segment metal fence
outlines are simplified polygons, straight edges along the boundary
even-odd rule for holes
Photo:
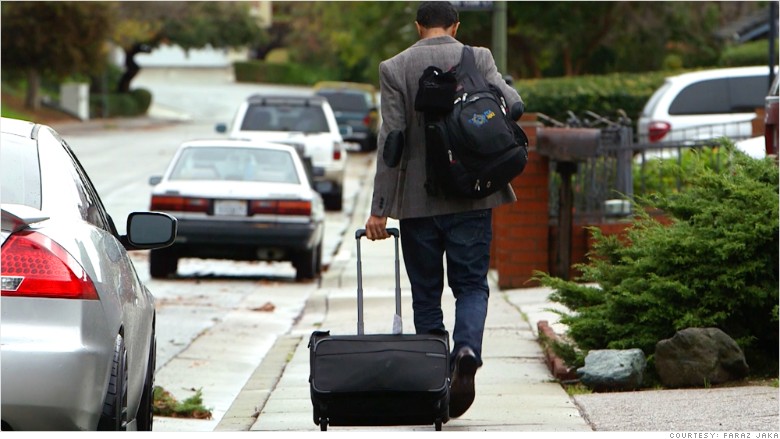
[[[686,150],[699,150],[708,154],[711,168],[719,169],[725,161],[724,152],[720,146],[726,132],[730,140],[737,141],[751,137],[751,130],[746,130],[744,124],[716,124],[697,127],[674,133],[671,139],[658,142],[651,142],[637,135],[631,120],[623,115],[612,120],[588,111],[585,118],[578,118],[572,114],[565,124],[542,115],[538,115],[542,125],[537,132],[547,129],[584,128],[596,130],[598,141],[593,153],[574,159],[568,157],[562,160],[554,154],[550,155],[549,213],[551,218],[559,218],[561,209],[572,209],[570,213],[580,220],[591,222],[600,222],[608,218],[617,218],[631,214],[631,200],[636,196],[662,191],[679,190],[683,183],[683,177],[676,169],[683,169]]]

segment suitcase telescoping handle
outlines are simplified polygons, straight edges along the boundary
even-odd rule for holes
[[[399,246],[400,231],[396,228],[386,228],[387,232],[394,237],[395,249],[395,296],[396,310],[393,322],[393,334],[400,334],[402,331],[401,306],[400,271]],[[358,297],[357,301],[358,321],[357,331],[358,335],[364,335],[363,300],[362,271],[362,265],[361,248],[360,244],[361,238],[366,236],[366,229],[358,229],[355,234],[357,246],[357,290]]]

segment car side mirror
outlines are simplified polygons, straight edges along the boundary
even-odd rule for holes
[[[152,186],[154,186],[160,183],[162,179],[162,177],[160,176],[151,176],[149,179],[149,184]]]
[[[215,131],[219,133],[223,133],[223,134],[227,132],[227,125],[224,123],[217,123],[215,127]]]
[[[150,249],[167,247],[174,243],[177,233],[177,219],[169,214],[158,212],[133,212],[128,216],[126,229],[128,234],[121,240],[128,250]]]

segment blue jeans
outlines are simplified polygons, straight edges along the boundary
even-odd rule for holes
[[[400,220],[401,241],[405,267],[411,284],[415,329],[418,334],[445,331],[441,306],[444,270],[443,256],[446,255],[448,284],[456,299],[455,324],[452,333],[453,343],[453,356],[463,345],[472,348],[477,356],[478,364],[482,364],[481,356],[483,336],[488,305],[489,291],[487,276],[489,268],[492,233],[492,210],[487,209],[428,217],[406,219]]]

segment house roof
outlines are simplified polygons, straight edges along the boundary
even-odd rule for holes
[[[772,12],[770,6],[750,12],[725,25],[715,32],[715,35],[723,39],[732,41],[738,43],[742,43],[755,40],[768,38],[770,30],[770,19],[775,19],[775,37],[777,37],[778,21],[777,11]]]

